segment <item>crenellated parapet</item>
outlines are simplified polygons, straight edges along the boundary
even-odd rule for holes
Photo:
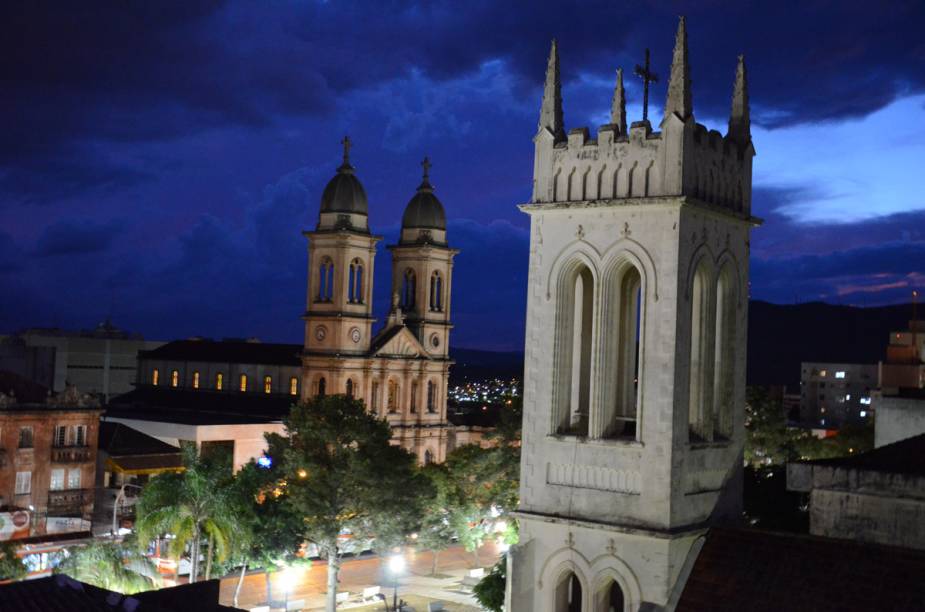
[[[654,131],[648,121],[635,121],[626,130],[625,99],[621,70],[618,75],[611,107],[611,123],[599,127],[594,139],[587,127],[576,128],[566,132],[563,119],[557,48],[554,44],[549,58],[538,132],[534,138],[535,148],[533,203],[605,202],[632,198],[686,196],[690,201],[724,209],[737,214],[750,215],[752,159],[755,153],[751,141],[744,59],[740,57],[736,72],[729,129],[725,135],[696,122],[692,110],[685,24],[682,18],[676,40],[664,116],[659,131]]]

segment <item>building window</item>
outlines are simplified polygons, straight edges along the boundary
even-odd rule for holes
[[[171,375],[171,387],[175,388],[178,387],[179,383],[179,374],[178,370],[172,370]]]
[[[353,398],[354,394],[354,384],[352,380],[353,379],[347,379],[346,384],[346,395],[351,398]]]
[[[379,409],[379,382],[375,380],[372,384],[371,395],[371,408],[374,413],[378,413]]]
[[[434,463],[434,453],[430,449],[426,449],[424,455],[424,465],[426,466]]]
[[[270,376],[265,376],[264,379],[264,392],[269,395],[272,391],[272,377]]]
[[[838,379],[843,379],[847,376],[845,371],[836,371],[835,374],[835,378]]]
[[[609,335],[607,346],[611,347],[604,355],[605,362],[604,371],[611,374],[610,383],[603,386],[605,393],[602,405],[602,419],[595,419],[603,428],[600,433],[601,437],[632,440],[638,438],[638,395],[643,336],[643,294],[641,274],[635,266],[626,262],[614,270],[614,280],[602,286],[609,287],[610,299],[606,301],[608,310],[604,315],[606,320],[613,321],[612,325],[605,326],[604,331]]]
[[[67,443],[72,446],[86,446],[86,425],[78,425],[72,427],[70,430],[70,437]]]
[[[427,388],[427,413],[435,413],[436,411],[435,399],[436,391],[436,386],[433,381],[428,381]]]
[[[53,447],[64,447],[67,441],[67,427],[63,425],[59,425],[55,427],[53,443]]]
[[[582,586],[577,576],[573,573],[569,571],[560,581],[556,587],[554,595],[555,599],[555,604],[554,608],[555,612],[578,612],[583,609],[582,602]]]
[[[30,425],[25,427],[21,427],[19,431],[19,435],[18,448],[22,449],[33,448],[33,429]]]
[[[430,292],[430,311],[442,312],[443,308],[443,303],[442,299],[443,295],[443,281],[442,276],[439,271],[434,271],[431,277]]]
[[[822,377],[826,377],[827,375],[827,371],[826,369],[822,369],[821,371],[820,369],[819,376]]]
[[[200,385],[200,374],[198,371],[194,371],[193,374],[193,378],[192,385],[194,389],[198,389]]]
[[[289,389],[290,395],[294,396],[298,394],[298,377],[291,377],[290,380]]]
[[[407,312],[414,310],[416,295],[416,277],[414,271],[410,268],[405,270],[403,277],[402,292],[402,309]]]
[[[158,386],[159,382],[159,371],[156,367],[152,372],[152,385],[154,386]]]
[[[709,307],[708,276],[705,260],[701,260],[695,270],[690,293],[691,307],[690,327],[691,325],[689,373],[689,434],[692,441],[712,440],[712,410],[708,409],[709,388],[706,383],[710,353]]]
[[[247,391],[247,375],[245,374],[241,374],[239,378],[239,389],[242,393]]]
[[[27,495],[31,493],[31,478],[32,474],[30,470],[25,472],[16,472],[15,493],[17,495]]]
[[[63,490],[65,481],[65,471],[62,467],[57,469],[51,469],[51,475],[50,480],[49,489],[55,491]]]
[[[223,374],[221,373],[217,373],[216,376],[216,381],[215,386],[216,390],[222,390],[223,388]]]
[[[714,437],[726,439],[732,437],[733,423],[733,408],[736,335],[735,306],[736,298],[734,288],[735,271],[731,262],[725,264],[717,277],[715,313],[716,319],[715,323],[713,413]]]
[[[364,273],[363,264],[361,260],[357,258],[352,261],[349,268],[348,289],[348,299],[350,303],[362,304],[364,300],[363,273]]]
[[[557,434],[586,436],[588,432],[590,397],[592,327],[594,295],[594,280],[590,269],[581,263],[567,268],[560,280],[557,298],[558,310],[556,319],[557,351],[556,359],[558,378],[554,387],[557,391],[554,400],[554,430]]]
[[[321,261],[319,268],[318,289],[317,300],[321,302],[331,302],[333,298],[334,265],[332,260],[328,257],[324,257]]]
[[[387,398],[387,408],[388,412],[393,414],[397,412],[397,402],[398,388],[397,383],[393,380],[388,381]]]
[[[417,404],[418,386],[418,382],[413,382],[411,386],[410,401],[410,413],[415,414],[417,411]]]
[[[80,489],[81,485],[81,471],[78,467],[73,469],[69,469],[68,472],[67,489],[73,490]]]
[[[323,398],[326,394],[326,381],[324,377],[321,377],[318,382],[318,389],[317,396]]]

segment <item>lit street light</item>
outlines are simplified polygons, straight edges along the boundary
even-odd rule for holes
[[[399,608],[399,604],[397,594],[399,583],[399,575],[405,570],[406,562],[404,558],[400,553],[396,553],[389,558],[388,565],[389,569],[393,576],[394,581],[393,598],[393,604],[392,608],[393,612],[398,612]],[[403,606],[405,602],[401,602]]]
[[[294,587],[298,579],[298,576],[295,567],[289,566],[282,572],[281,577],[282,585],[284,589],[285,596],[284,597],[284,608],[288,611],[288,601],[290,594]]]

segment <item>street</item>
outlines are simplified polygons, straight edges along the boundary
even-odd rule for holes
[[[459,604],[447,610],[479,610],[474,600],[460,585],[461,579],[476,565],[473,554],[464,550],[462,546],[453,546],[439,553],[437,576],[431,577],[433,553],[406,549],[407,568],[399,581],[399,596],[416,595],[429,599]],[[326,562],[315,560],[309,568],[296,571],[296,579],[287,595],[283,571],[271,575],[273,600],[281,605],[286,598],[290,601],[304,600],[306,610],[323,609],[327,575]],[[357,559],[345,559],[342,564],[338,592],[349,592],[352,600],[355,604],[364,588],[379,585],[391,603],[394,581],[380,557],[370,556]],[[266,577],[263,572],[245,575],[237,607],[247,610],[267,603]],[[479,563],[487,573],[500,557],[500,551],[493,541],[479,549]],[[233,596],[238,577],[232,574],[222,579],[220,604],[233,606]]]

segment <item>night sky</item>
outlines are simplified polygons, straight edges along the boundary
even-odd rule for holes
[[[369,196],[371,228],[394,243],[403,209],[420,181],[420,160],[426,153],[432,160],[431,178],[447,211],[450,243],[459,249],[453,287],[454,346],[521,350],[526,296],[528,220],[515,206],[530,199],[533,147],[549,40],[560,40],[566,128],[606,124],[616,67],[631,71],[648,45],[661,82],[654,86],[652,118],[659,123],[678,13],[687,14],[695,115],[706,126],[725,132],[737,53],[747,54],[755,147],[753,212],[766,220],[752,239],[752,298],[785,303],[814,300],[865,305],[906,301],[925,280],[925,52],[924,2],[598,3],[480,2],[118,2],[6,2],[0,10],[0,144],[0,333],[28,326],[92,327],[110,314],[116,325],[158,339],[255,336],[268,341],[301,342],[307,249],[301,231],[315,226],[321,190],[340,162],[342,136],[353,139],[352,161]],[[383,317],[388,299],[388,254],[381,249],[376,274],[376,311]],[[641,82],[627,77],[628,119],[641,119]]]

